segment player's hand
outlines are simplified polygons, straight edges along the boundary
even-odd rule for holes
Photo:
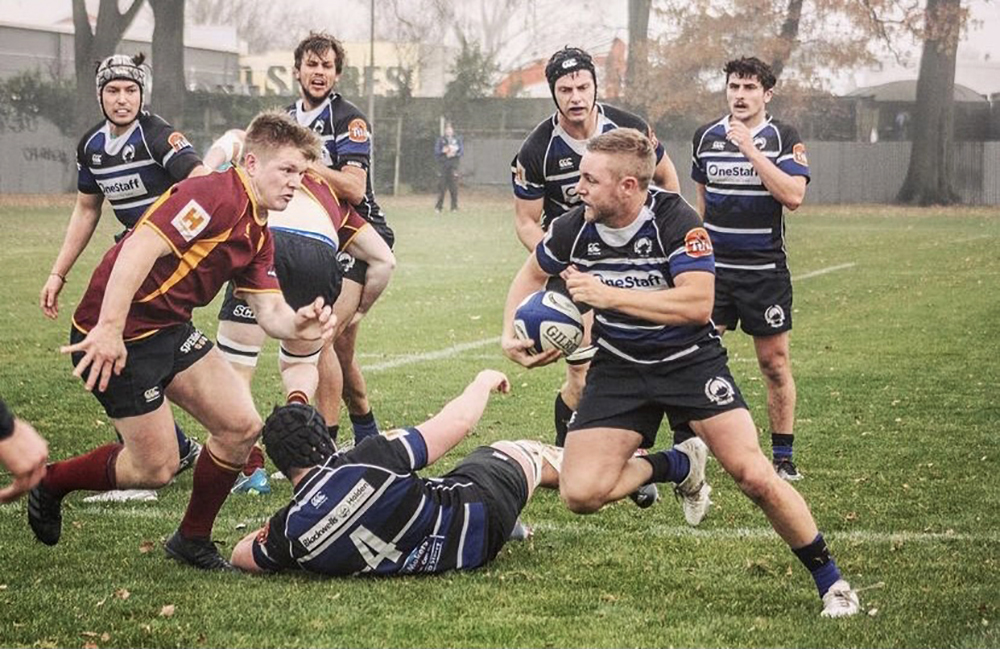
[[[504,354],[513,361],[529,369],[550,364],[559,359],[562,354],[559,350],[553,349],[534,355],[531,350],[534,345],[534,340],[522,340],[512,336],[504,335],[501,340],[501,344]]]
[[[326,344],[333,339],[337,319],[333,313],[331,306],[325,304],[321,297],[317,297],[314,302],[302,307],[295,312],[295,327],[298,338],[304,340],[322,340]]]
[[[604,284],[595,276],[581,271],[574,266],[569,266],[560,274],[565,282],[571,298],[574,302],[587,304],[595,308],[609,308],[612,289]]]
[[[45,475],[48,452],[47,444],[31,425],[21,419],[15,419],[12,436],[0,441],[0,465],[6,466],[13,477],[13,482],[0,490],[0,503],[8,503],[16,499],[38,484]]]
[[[753,143],[753,137],[748,127],[742,122],[731,118],[726,137],[737,146],[745,156],[750,151],[756,149]]]
[[[61,353],[70,354],[80,352],[84,355],[75,367],[73,375],[81,379],[87,373],[85,388],[90,392],[96,386],[101,393],[105,391],[112,375],[119,375],[125,366],[128,354],[120,329],[99,322],[87,335],[83,340],[75,344],[60,347]]]
[[[58,296],[62,289],[65,283],[63,278],[54,274],[50,274],[45,283],[41,291],[39,305],[45,316],[51,319],[56,319],[58,315]]]
[[[491,391],[495,391],[502,394],[506,394],[510,392],[510,384],[506,375],[501,372],[490,369],[481,371],[477,376],[476,380],[488,386]]]

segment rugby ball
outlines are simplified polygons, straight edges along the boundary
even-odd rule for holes
[[[546,290],[540,290],[526,297],[517,307],[514,318],[514,328],[516,337],[521,340],[533,339],[535,345],[529,350],[535,354],[552,349],[559,350],[564,356],[573,353],[579,346],[583,337],[583,322],[581,314],[575,304],[563,294]]]

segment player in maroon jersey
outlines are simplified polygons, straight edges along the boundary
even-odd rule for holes
[[[171,188],[153,204],[131,232],[106,254],[94,273],[74,317],[70,343],[61,350],[72,355],[75,373],[100,401],[125,442],[104,445],[86,454],[51,464],[43,481],[29,495],[28,520],[38,540],[54,546],[61,536],[61,500],[70,492],[80,490],[104,491],[124,487],[161,487],[172,478],[178,459],[170,402],[175,403],[199,421],[210,434],[194,470],[192,495],[178,531],[167,541],[166,552],[177,560],[205,569],[231,569],[210,540],[213,523],[263,426],[247,388],[212,342],[191,324],[192,309],[208,304],[230,278],[253,308],[262,327],[275,338],[331,339],[335,320],[321,298],[293,312],[281,295],[274,267],[274,250],[267,224],[268,210],[284,210],[299,186],[309,163],[318,158],[318,136],[279,112],[259,114],[248,128],[244,166],[223,173],[189,179]]]

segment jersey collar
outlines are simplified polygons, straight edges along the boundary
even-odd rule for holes
[[[260,214],[261,211],[257,202],[257,198],[250,179],[242,168],[238,166],[233,168],[236,170],[237,176],[242,184],[250,202],[253,217],[256,223],[261,226],[266,226],[267,223],[266,212],[263,217]]]

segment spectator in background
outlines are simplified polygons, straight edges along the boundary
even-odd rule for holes
[[[464,152],[464,146],[462,136],[455,134],[451,123],[446,123],[443,135],[438,138],[435,145],[435,156],[439,169],[439,188],[435,211],[439,213],[442,211],[445,193],[446,189],[450,196],[450,211],[458,211],[458,183],[460,159]]]

